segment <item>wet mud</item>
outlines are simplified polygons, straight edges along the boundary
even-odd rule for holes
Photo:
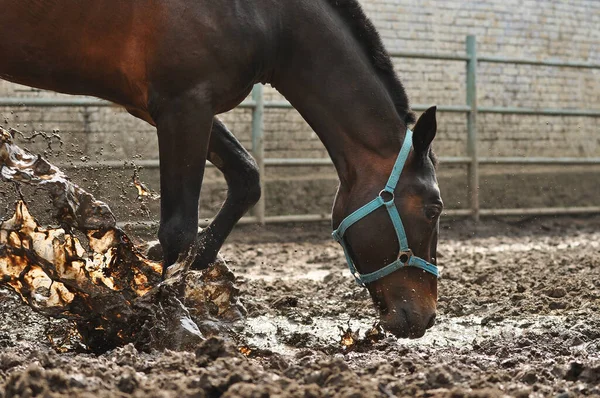
[[[98,355],[72,349],[59,353],[45,337],[49,329],[60,327],[61,322],[38,315],[7,291],[0,292],[0,383],[3,396],[152,396],[245,397],[290,396],[312,397],[407,396],[437,397],[568,396],[600,396],[600,218],[551,218],[518,222],[485,221],[478,225],[467,222],[444,223],[439,252],[443,267],[437,324],[420,340],[405,340],[383,335],[371,340],[365,335],[377,321],[367,293],[355,285],[344,266],[343,255],[334,242],[329,241],[327,225],[307,225],[301,227],[239,227],[222,251],[237,279],[248,320],[231,332],[235,339],[210,338],[189,351],[139,351],[132,344]],[[358,343],[347,347],[342,340],[349,328]]]
[[[74,320],[49,317],[57,314],[33,309],[24,303],[36,304],[8,288],[0,288],[0,398],[41,396],[232,397],[549,397],[600,396],[600,217],[489,220],[476,224],[467,221],[443,222],[438,257],[442,269],[437,324],[418,340],[397,339],[377,329],[377,317],[367,292],[356,285],[347,271],[343,255],[324,224],[238,228],[222,250],[223,261],[209,272],[185,275],[186,290],[181,297],[182,306],[205,337],[184,347],[147,346],[120,341],[117,348],[93,354],[81,341],[81,330],[74,332]],[[173,319],[146,319],[143,330],[167,330]],[[130,244],[141,252],[147,241],[131,236]],[[167,308],[158,308],[166,300],[153,303],[164,315],[174,314]],[[39,225],[29,229],[40,232]]]

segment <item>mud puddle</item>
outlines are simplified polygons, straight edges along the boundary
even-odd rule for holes
[[[565,320],[565,316],[540,315],[542,316],[529,316],[518,319],[506,319],[497,323],[490,327],[481,323],[485,318],[476,316],[454,317],[441,317],[436,323],[435,327],[419,339],[397,339],[390,336],[387,341],[389,348],[417,347],[446,348],[471,348],[479,341],[503,336],[517,338],[526,332],[533,335],[542,333],[547,330],[562,325]],[[282,355],[292,357],[298,354],[301,349],[295,349],[280,338],[281,335],[298,334],[310,335],[316,341],[321,341],[324,346],[334,347],[340,343],[341,334],[340,330],[347,328],[362,334],[367,331],[377,322],[376,318],[361,320],[351,319],[347,317],[331,318],[317,318],[313,317],[311,325],[304,325],[290,320],[283,316],[263,316],[249,319],[245,322],[244,335],[248,336],[247,341],[250,346],[272,351]]]
[[[307,273],[282,276],[275,274],[269,275],[265,274],[253,273],[248,273],[243,276],[249,280],[262,280],[266,281],[273,282],[277,280],[302,280],[319,281],[323,281],[331,272],[327,270],[315,270],[313,271],[308,271]],[[340,275],[351,277],[351,275],[349,271],[345,272],[340,272]]]

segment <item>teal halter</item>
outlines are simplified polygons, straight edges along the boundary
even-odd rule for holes
[[[401,149],[385,188],[379,194],[376,198],[352,213],[344,219],[333,233],[332,236],[343,248],[350,271],[360,286],[364,286],[367,284],[382,278],[392,273],[401,268],[408,266],[420,268],[438,277],[439,277],[438,267],[414,255],[408,246],[407,237],[398,211],[394,202],[394,192],[400,177],[403,168],[412,146],[412,131],[408,129]],[[391,219],[398,239],[400,250],[397,260],[374,272],[366,274],[360,274],[356,268],[351,258],[346,244],[343,237],[348,228],[374,211],[385,205]]]

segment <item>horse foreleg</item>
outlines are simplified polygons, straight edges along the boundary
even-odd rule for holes
[[[193,92],[176,98],[169,98],[158,106],[155,118],[157,128],[159,147],[161,195],[161,217],[158,235],[163,251],[165,266],[173,264],[181,253],[189,248],[196,238],[198,229],[198,206],[212,124],[213,115],[210,109],[198,95]]]
[[[226,200],[215,218],[209,226],[199,234],[200,249],[195,261],[192,266],[193,269],[204,269],[214,262],[219,251],[225,240],[241,217],[259,200],[261,194],[259,170],[256,163],[252,157],[220,120],[214,118],[208,153],[208,159],[224,174],[228,187],[228,192]]]

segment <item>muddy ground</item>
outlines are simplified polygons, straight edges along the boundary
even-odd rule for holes
[[[31,311],[6,290],[0,290],[0,397],[29,396],[249,397],[288,396],[312,397],[409,396],[445,397],[556,396],[600,396],[600,217],[579,218],[546,218],[534,220],[488,220],[476,225],[468,221],[444,222],[438,258],[444,273],[439,285],[439,310],[436,325],[419,341],[386,337],[376,343],[348,351],[340,345],[341,329],[359,330],[362,336],[377,320],[366,291],[356,286],[346,269],[341,249],[330,238],[327,224],[238,228],[222,252],[237,276],[248,313],[247,323],[236,331],[236,341],[209,339],[192,352],[138,352],[130,345],[98,356],[82,352],[73,343],[66,352],[58,352],[46,337],[46,331],[64,327],[64,322],[49,320]]]

